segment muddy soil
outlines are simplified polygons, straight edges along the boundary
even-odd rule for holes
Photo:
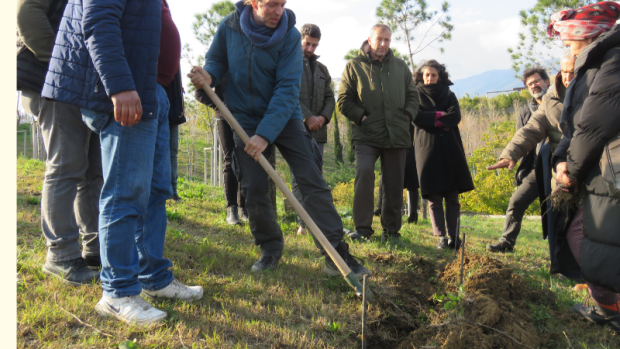
[[[464,294],[456,311],[445,312],[442,305],[433,301],[433,295],[457,294],[460,274],[460,258],[444,267],[424,258],[413,258],[403,261],[397,260],[393,255],[371,255],[373,261],[390,264],[406,263],[408,271],[391,275],[387,284],[380,290],[381,298],[379,306],[384,317],[368,325],[370,330],[368,348],[440,348],[444,349],[473,348],[489,349],[494,348],[514,349],[545,347],[550,338],[542,335],[540,330],[533,326],[533,313],[542,306],[555,317],[562,318],[567,314],[555,310],[555,296],[550,290],[532,290],[522,277],[514,274],[512,270],[501,262],[488,256],[466,254],[464,265]],[[567,322],[577,321],[574,317],[567,316]]]

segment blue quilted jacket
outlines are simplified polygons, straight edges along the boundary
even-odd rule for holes
[[[240,19],[244,4],[238,1],[236,12],[226,17],[220,24],[207,54],[205,68],[213,78],[214,87],[230,69],[230,78],[226,87],[225,104],[243,128],[256,130],[256,133],[272,144],[290,119],[302,119],[299,97],[303,67],[303,52],[301,46],[301,35],[295,27],[295,14],[286,8],[289,23],[279,23],[287,26],[286,33],[281,41],[273,47],[261,49],[251,42],[241,29]]]
[[[113,105],[110,96],[123,91],[136,90],[141,98],[144,119],[154,119],[157,114],[156,88],[157,84],[157,62],[159,54],[161,23],[161,0],[69,0],[64,12],[50,62],[42,96],[95,111],[113,113]]]

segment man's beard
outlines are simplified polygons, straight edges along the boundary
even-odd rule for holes
[[[548,89],[542,89],[538,92],[533,92],[531,93],[534,98],[537,99],[541,99],[546,93]]]

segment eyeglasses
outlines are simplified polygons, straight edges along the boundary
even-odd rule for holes
[[[541,79],[537,79],[532,81],[531,81],[528,83],[527,84],[528,87],[531,87],[537,84],[539,84],[543,82],[543,80]]]

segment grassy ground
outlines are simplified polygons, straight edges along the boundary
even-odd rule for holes
[[[18,346],[32,348],[109,348],[131,339],[139,348],[360,348],[360,302],[342,278],[331,278],[322,273],[323,261],[309,236],[294,235],[295,225],[291,216],[280,216],[281,227],[285,235],[286,245],[281,265],[275,271],[256,275],[250,272],[250,267],[259,257],[259,251],[253,242],[248,226],[232,227],[225,224],[223,190],[180,180],[179,192],[185,201],[167,204],[168,225],[165,255],[173,261],[175,276],[184,283],[202,285],[205,289],[204,298],[194,303],[164,301],[155,305],[168,312],[169,318],[161,324],[142,328],[107,319],[96,314],[93,309],[101,294],[100,286],[69,287],[41,272],[45,257],[45,242],[40,233],[40,195],[44,166],[41,162],[19,158],[17,168],[17,268]],[[362,257],[374,274],[369,284],[380,297],[380,302],[369,306],[370,348],[412,347],[404,346],[410,332],[448,323],[444,312],[430,300],[433,294],[440,296],[456,286],[443,280],[441,271],[456,258],[453,253],[436,251],[429,221],[415,225],[404,224],[402,234],[408,248],[390,250],[376,239],[368,243],[351,245],[352,254]],[[540,348],[620,348],[620,339],[611,331],[568,315],[569,308],[583,296],[572,290],[574,283],[549,274],[547,243],[542,239],[538,220],[525,220],[515,253],[492,255],[526,281],[530,291],[551,290],[557,295],[545,303],[532,303],[532,310],[522,319],[540,339]],[[485,244],[497,240],[503,224],[502,219],[464,216],[461,222],[467,234],[469,255],[486,255]],[[440,348],[445,337],[437,336],[414,344],[417,349],[422,345]],[[515,348],[522,347],[496,333],[496,348]],[[351,217],[343,217],[345,227],[352,228]],[[374,229],[380,232],[380,222],[375,218]],[[473,278],[470,268],[466,278]],[[495,332],[487,329],[489,337]]]

